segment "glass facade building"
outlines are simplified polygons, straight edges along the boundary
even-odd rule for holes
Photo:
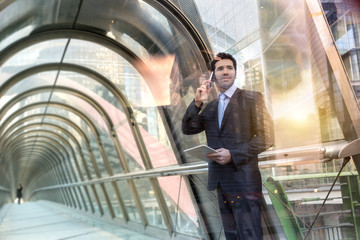
[[[258,156],[263,183],[262,224],[265,239],[360,239],[360,218],[359,211],[360,191],[358,172],[360,168],[360,107],[360,73],[359,56],[360,6],[357,1],[345,0],[170,0],[0,0],[0,207],[14,201],[18,182],[24,184],[24,201],[46,200],[84,211],[91,216],[109,219],[120,226],[138,231],[162,239],[225,239],[215,192],[207,191],[207,162],[185,154],[184,150],[206,142],[205,134],[185,135],[181,132],[181,119],[194,94],[203,74],[208,75],[210,62],[217,52],[231,53],[237,60],[236,87],[261,92],[274,123],[275,145]],[[211,99],[217,98],[217,91],[212,91]]]

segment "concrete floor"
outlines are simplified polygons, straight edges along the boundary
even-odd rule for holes
[[[156,240],[154,238],[140,234],[134,231],[120,228],[114,225],[109,232],[109,227],[105,231],[103,227],[99,227],[88,221],[73,217],[69,210],[65,210],[61,207],[56,208],[56,205],[46,202],[27,202],[20,205],[16,204],[8,204],[3,207],[0,212],[0,240],[65,240],[69,239],[74,240],[137,240]]]

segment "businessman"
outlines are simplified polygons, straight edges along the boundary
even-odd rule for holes
[[[207,158],[211,159],[208,168],[208,190],[217,190],[219,207],[225,234],[227,240],[250,239],[262,239],[261,212],[262,182],[258,164],[258,154],[273,145],[273,127],[271,118],[265,106],[262,94],[258,92],[239,89],[234,84],[236,77],[236,61],[231,54],[224,53],[218,53],[211,63],[215,83],[219,90],[219,97],[204,106],[208,99],[210,93],[213,88],[211,79],[204,81],[196,91],[194,99],[185,112],[182,123],[182,130],[184,134],[195,134],[205,131],[208,145],[217,150],[217,153],[207,154]]]

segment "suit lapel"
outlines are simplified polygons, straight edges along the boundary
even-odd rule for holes
[[[220,132],[222,128],[223,130],[223,127],[228,117],[232,111],[232,108],[240,102],[241,101],[239,101],[242,94],[242,89],[241,91],[238,87],[237,89],[233,95],[230,99],[230,100],[225,110],[223,118],[221,125],[221,129],[219,129]]]

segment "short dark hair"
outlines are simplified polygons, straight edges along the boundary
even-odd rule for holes
[[[221,52],[217,54],[211,62],[211,71],[214,71],[215,69],[215,65],[217,61],[224,59],[228,59],[232,61],[233,63],[233,65],[236,72],[237,68],[237,64],[235,58],[230,54],[223,52]]]

